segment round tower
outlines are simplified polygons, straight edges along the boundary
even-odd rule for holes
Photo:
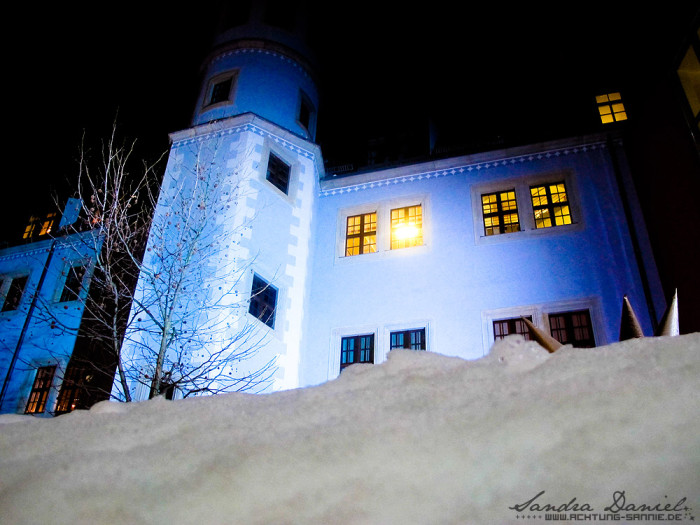
[[[298,2],[274,0],[249,0],[241,2],[229,2],[222,19],[222,28],[214,42],[213,50],[204,62],[202,82],[192,121],[194,126],[246,113],[252,113],[312,142],[315,138],[317,109],[319,96],[314,75],[314,60],[304,41],[304,18]]]

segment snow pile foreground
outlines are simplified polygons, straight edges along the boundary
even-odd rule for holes
[[[551,355],[532,343],[513,336],[496,345],[488,357],[471,362],[424,352],[392,351],[385,365],[353,365],[336,380],[317,387],[258,396],[237,394],[170,402],[159,399],[132,405],[104,403],[54,419],[41,420],[25,416],[0,416],[0,523],[13,524],[382,524],[476,524],[545,523],[545,505],[595,521],[614,513],[625,521],[645,514],[638,505],[654,506],[687,522],[697,515],[700,495],[700,435],[698,381],[700,374],[700,333],[680,337],[639,339],[586,351],[565,347]],[[544,494],[529,505],[525,503],[544,490]]]

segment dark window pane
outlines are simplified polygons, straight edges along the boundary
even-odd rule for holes
[[[420,329],[417,329],[393,332],[391,332],[390,339],[390,350],[401,348],[416,350],[426,350],[425,328]]]
[[[373,352],[374,348],[374,334],[345,337],[341,339],[341,360],[340,367],[341,371],[346,367],[356,363],[374,363],[374,357]]]
[[[28,278],[28,276],[23,276],[12,279],[6,296],[3,304],[2,311],[14,311],[19,307]]]
[[[70,267],[66,279],[62,293],[60,298],[60,302],[71,301],[78,299],[83,286],[83,280],[85,275],[86,269],[84,266],[78,266],[76,267]]]
[[[254,275],[253,280],[249,310],[250,314],[257,318],[268,326],[274,328],[276,302],[277,294],[277,289],[272,286],[257,275]]]
[[[231,88],[232,87],[233,77],[229,77],[226,79],[216,83],[212,88],[210,99],[207,105],[211,105],[227,101],[229,100]]]
[[[550,314],[549,319],[551,336],[563,344],[570,344],[577,348],[595,347],[595,341],[592,329],[590,314],[588,310],[565,312]]]
[[[268,163],[266,179],[287,195],[290,173],[290,166],[285,163],[274,154],[270,153]]]
[[[494,335],[494,339],[496,340],[505,338],[507,335],[518,334],[522,335],[526,340],[530,340],[529,330],[525,322],[518,318],[513,318],[511,319],[506,319],[493,321]],[[528,320],[532,321],[532,316],[525,316]]]

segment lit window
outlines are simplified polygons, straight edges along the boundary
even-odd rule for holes
[[[236,77],[236,72],[232,73],[228,73],[214,77],[210,82],[205,99],[204,106],[208,107],[213,105],[226,103],[230,101],[232,90]]]
[[[687,101],[690,112],[690,118],[697,131],[700,118],[700,62],[696,51],[697,39],[695,44],[688,47],[678,68],[677,72],[683,92]]]
[[[73,301],[79,299],[80,293],[83,288],[83,282],[86,270],[85,266],[71,266],[68,271],[59,302]]]
[[[596,101],[600,117],[603,124],[626,120],[627,118],[626,112],[619,92],[597,96]]]
[[[61,387],[56,406],[56,414],[66,413],[76,409],[87,408],[86,403],[86,383],[89,383],[92,376],[86,373],[85,368],[70,365],[67,369],[62,382]]]
[[[420,204],[415,206],[406,207],[391,210],[391,249],[396,249],[423,245],[422,221],[422,209]]]
[[[277,300],[277,289],[265,281],[257,275],[254,274],[252,286],[249,313],[264,323],[271,328],[274,328],[276,302]]]
[[[425,328],[392,332],[390,332],[390,349],[400,349],[425,350],[426,348]]]
[[[520,230],[516,199],[514,190],[481,195],[485,236],[507,233],[516,232]]]
[[[516,334],[522,335],[526,340],[530,339],[529,329],[523,320],[519,318],[513,318],[511,319],[493,320],[494,339],[499,340],[504,338],[509,335]],[[531,316],[527,316],[527,320],[532,320]]]
[[[536,228],[545,228],[555,226],[567,225],[572,223],[571,214],[566,189],[564,182],[560,182],[530,188]]]
[[[576,347],[595,347],[595,342],[592,329],[590,314],[588,310],[557,313],[549,315],[549,319],[551,335],[558,341],[563,344],[570,344]]]
[[[46,407],[46,403],[54,375],[56,366],[46,366],[38,369],[25,411],[28,414],[34,414],[43,413]]]
[[[345,255],[350,256],[376,252],[376,241],[377,215],[376,212],[365,214],[347,217],[346,232],[346,250]]]
[[[283,161],[278,157],[272,153],[270,153],[267,168],[266,179],[287,195],[288,190],[290,171],[290,166]]]
[[[341,371],[346,367],[356,363],[374,363],[374,334],[367,335],[361,335],[357,336],[343,337],[341,341],[341,360],[340,367]]]
[[[9,285],[5,294],[1,311],[12,311],[17,310],[22,299],[28,278],[28,276],[22,276],[20,277],[16,277],[9,280]],[[5,280],[3,280],[3,285],[5,284]]]
[[[57,213],[49,213],[43,220],[38,217],[31,216],[29,222],[26,227],[23,235],[23,239],[29,239],[36,235],[41,236],[50,234],[55,223]]]

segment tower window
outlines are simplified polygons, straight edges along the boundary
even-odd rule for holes
[[[621,94],[618,92],[596,96],[596,101],[600,118],[602,123],[606,124],[618,121],[627,120],[627,117],[624,105],[621,99]]]
[[[511,319],[493,320],[494,339],[497,340],[504,339],[507,335],[518,334],[523,336],[526,340],[530,340],[529,329],[523,320],[519,318],[513,318]],[[531,322],[532,316],[526,316]]]
[[[237,75],[237,72],[230,72],[216,76],[210,80],[205,99],[204,106],[208,107],[221,104],[225,104],[231,101],[233,89]]]
[[[264,323],[271,328],[274,328],[276,303],[277,299],[277,289],[255,274],[253,278],[250,303],[249,309],[249,313]]]
[[[304,92],[300,92],[300,98],[298,116],[298,123],[307,130],[310,135],[314,135],[315,119],[316,111],[308,96]]]
[[[391,249],[398,249],[408,247],[419,246],[423,244],[422,220],[422,210],[421,205],[415,205],[391,210]]]
[[[29,239],[35,236],[42,236],[50,234],[55,222],[57,214],[55,213],[49,213],[43,220],[38,217],[31,216],[23,235],[23,239]]]
[[[77,266],[71,266],[68,271],[59,302],[73,301],[78,299],[83,288],[83,282],[86,271],[86,267],[82,265]]]
[[[13,311],[18,309],[25,289],[28,278],[28,276],[23,276],[17,277],[10,279],[4,279],[0,285],[0,292],[6,287],[5,294],[1,311]]]
[[[341,341],[341,360],[340,367],[341,371],[348,366],[357,363],[374,363],[374,334],[356,336],[343,337]]]
[[[288,190],[291,167],[274,154],[270,153],[268,162],[266,178],[267,180],[284,193],[287,194]]]
[[[425,328],[392,332],[390,332],[390,350],[399,349],[426,350],[426,345]]]
[[[552,337],[563,344],[570,344],[576,347],[582,348],[595,346],[595,342],[592,329],[590,314],[588,310],[582,310],[580,311],[566,312],[551,314],[549,316],[550,329]]]
[[[481,195],[485,236],[494,235],[519,231],[519,220],[517,208],[517,204],[514,190]]]
[[[45,412],[46,403],[50,390],[55,372],[57,366],[47,366],[38,368],[36,375],[25,411],[28,414],[34,414]]]
[[[367,253],[372,253],[376,252],[377,216],[376,212],[366,214],[351,216],[347,218],[346,234],[346,250],[345,255],[350,256]]]
[[[556,183],[531,187],[530,189],[536,228],[538,229],[547,227],[567,225],[572,223],[571,214],[566,189],[564,181]]]

